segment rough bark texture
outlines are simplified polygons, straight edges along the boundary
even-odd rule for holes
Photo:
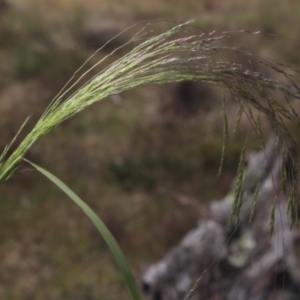
[[[197,279],[201,276],[198,287],[191,299],[196,300],[208,299],[215,300],[223,299],[230,300],[274,300],[278,299],[285,300],[300,299],[300,265],[295,253],[295,246],[296,240],[299,236],[296,230],[290,230],[291,217],[287,214],[288,202],[288,185],[286,195],[282,192],[280,183],[282,160],[285,160],[285,167],[291,180],[293,173],[286,154],[284,158],[276,149],[276,140],[273,135],[264,150],[250,156],[244,174],[243,181],[244,185],[243,202],[238,221],[235,217],[228,226],[234,197],[234,191],[221,200],[213,202],[209,205],[207,216],[204,220],[200,220],[197,227],[186,234],[180,243],[168,253],[162,260],[148,268],[142,276],[143,291],[150,300],[183,300],[192,288]],[[270,236],[270,220],[275,201],[275,220],[273,234]],[[249,221],[258,185],[259,189],[256,206],[251,224]]]

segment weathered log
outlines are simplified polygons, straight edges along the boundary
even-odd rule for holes
[[[300,265],[295,253],[296,229],[290,230],[291,218],[287,213],[289,192],[284,193],[281,188],[281,169],[284,164],[286,168],[291,168],[287,151],[282,156],[282,151],[276,150],[276,139],[273,135],[263,150],[250,156],[243,177],[243,190],[242,203],[239,218],[232,218],[231,223],[229,221],[234,198],[234,190],[222,200],[212,202],[208,208],[208,217],[204,220],[200,220],[197,227],[189,232],[176,247],[171,250],[161,261],[150,266],[142,275],[143,290],[150,300],[184,300],[198,278],[198,285],[191,299],[196,300],[209,299],[218,300],[224,299],[231,300],[300,299]],[[271,236],[270,232],[271,211],[275,209],[274,228]],[[253,212],[253,218],[250,224],[249,219]],[[256,200],[256,206],[253,211],[253,205]],[[287,174],[294,174],[290,169]]]

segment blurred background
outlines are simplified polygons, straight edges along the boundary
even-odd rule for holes
[[[72,188],[96,211],[117,239],[137,277],[145,264],[155,262],[190,229],[196,224],[199,215],[192,203],[205,203],[222,197],[227,193],[235,176],[240,153],[247,132],[249,151],[259,149],[260,142],[244,116],[236,133],[230,137],[222,174],[217,178],[223,140],[223,119],[221,107],[222,92],[211,85],[185,82],[161,86],[141,87],[97,103],[56,128],[31,149],[27,157],[56,175]],[[142,20],[159,21],[155,23],[156,30],[165,30],[174,24],[195,18],[199,31],[258,30],[275,35],[239,33],[232,36],[231,43],[235,46],[298,68],[300,64],[299,40],[300,36],[300,2],[296,0],[246,0],[242,1],[192,0],[97,0],[0,0],[0,149],[10,142],[28,115],[32,116],[19,140],[28,132],[53,98],[83,63],[98,49],[124,29]],[[73,203],[45,178],[25,166],[1,187],[0,215],[0,299],[130,299],[119,272],[107,247],[88,219]],[[86,64],[86,69],[118,47],[126,43],[135,31],[130,29],[114,39]],[[238,108],[233,99],[228,99],[229,128],[232,132]],[[109,63],[130,50],[129,46],[107,58]],[[271,129],[266,120],[263,128],[266,138]],[[281,38],[291,37],[299,41]]]

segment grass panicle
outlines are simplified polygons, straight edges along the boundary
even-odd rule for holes
[[[189,80],[212,83],[229,90],[245,102],[268,116],[280,134],[287,135],[288,131],[283,123],[285,119],[293,120],[297,119],[296,114],[269,96],[267,90],[277,90],[287,98],[300,98],[300,89],[294,84],[289,84],[275,80],[265,72],[254,69],[253,65],[263,65],[264,69],[268,68],[278,72],[279,66],[257,57],[248,52],[226,45],[226,41],[231,37],[227,34],[215,34],[195,33],[195,27],[190,26],[191,21],[186,23],[180,24],[161,34],[150,37],[140,44],[127,54],[104,69],[68,98],[64,99],[67,93],[77,82],[69,88],[65,88],[46,110],[36,125],[7,160],[1,161],[0,176],[0,183],[4,182],[18,166],[25,154],[33,144],[55,127],[65,120],[71,117],[94,103],[112,95],[117,94],[141,85],[152,84],[159,84]],[[135,41],[145,37],[148,24],[131,39]],[[239,57],[244,57],[245,64],[233,62],[231,57],[238,54]],[[288,77],[284,70],[280,70],[280,74]],[[97,65],[103,62],[102,59]],[[83,76],[92,70],[90,69]]]
[[[290,226],[292,227],[295,222],[297,225],[298,221],[298,205],[297,200],[296,187],[295,189],[296,184],[295,183],[292,187],[288,200],[288,211],[286,212],[290,213],[291,217],[291,222]]]
[[[252,222],[254,215],[257,204],[258,196],[260,191],[261,185],[261,184],[259,181],[258,183],[255,190],[253,198],[253,203],[249,218],[249,225]]]
[[[224,91],[222,91],[222,103],[223,121],[223,142],[221,156],[220,164],[218,172],[218,177],[220,177],[222,170],[224,162],[225,153],[226,147],[228,143],[229,136],[228,131],[228,124],[227,115],[225,109],[225,100]]]
[[[244,112],[244,101],[242,100],[243,101],[239,101],[239,105],[240,105],[238,110],[237,115],[234,126],[233,133],[234,134],[235,134],[240,123],[242,116]]]
[[[234,198],[232,206],[231,214],[229,220],[229,224],[233,222],[234,222],[235,225],[238,225],[239,221],[239,215],[243,200],[244,186],[243,182],[244,176],[244,158],[246,146],[244,146],[241,152],[240,157],[238,168],[237,177],[234,194]]]
[[[272,235],[274,230],[275,222],[275,216],[276,202],[277,196],[275,196],[275,200],[274,198],[270,214],[270,223],[269,227],[270,231],[270,235]]]

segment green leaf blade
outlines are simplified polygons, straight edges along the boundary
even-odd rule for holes
[[[127,263],[124,255],[118,244],[115,239],[101,219],[97,215],[89,206],[64,183],[50,172],[31,162],[25,159],[24,160],[30,164],[41,173],[51,181],[73,200],[83,211],[92,222],[95,226],[107,244],[117,263],[122,274],[128,289],[133,300],[141,300],[143,299],[140,293],[138,286],[130,269]]]

